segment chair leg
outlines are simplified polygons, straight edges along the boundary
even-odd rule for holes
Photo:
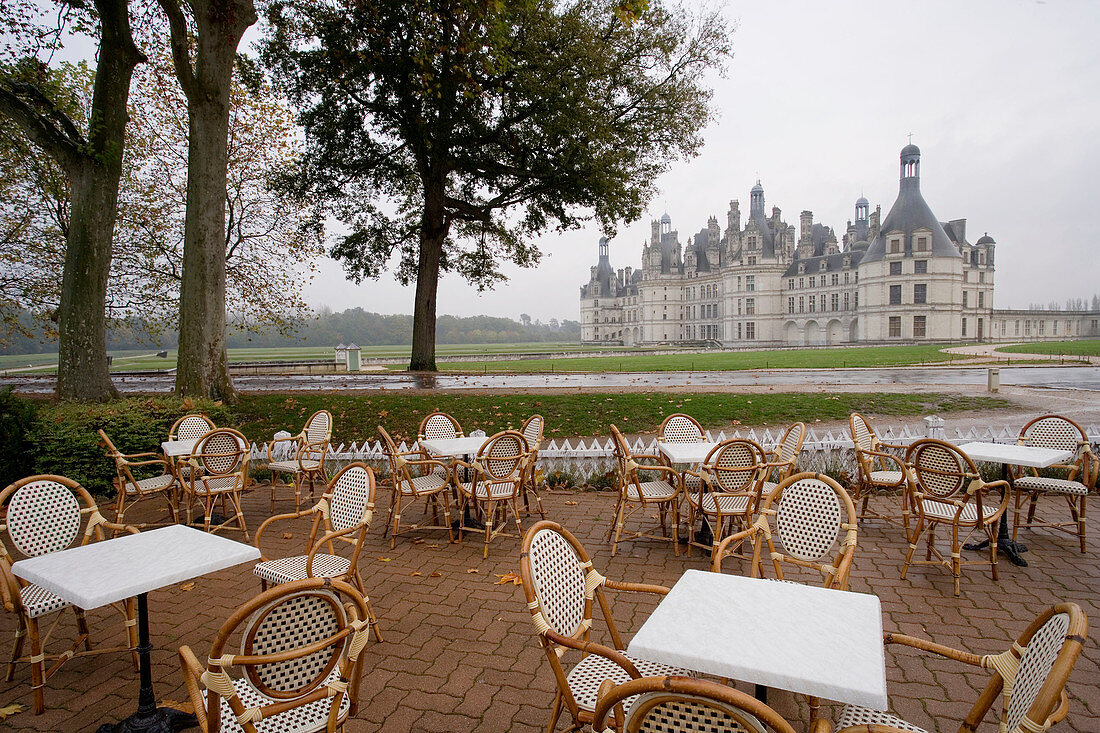
[[[1078,517],[1078,530],[1081,550],[1082,554],[1086,552],[1086,522],[1085,518],[1086,500],[1086,496],[1081,496]]]
[[[395,488],[393,498],[391,505],[392,529],[390,539],[390,547],[392,550],[395,546],[396,538],[399,532],[401,512],[401,503],[402,495],[400,491]]]
[[[33,711],[36,716],[45,712],[44,695],[45,673],[42,648],[37,619],[27,619],[28,639],[30,644],[32,688],[33,692]]]
[[[369,622],[371,629],[373,629],[375,636],[377,642],[381,643],[383,640],[380,630],[377,618],[375,614],[372,606],[369,600],[364,593],[364,598],[368,615]]]
[[[918,517],[913,533],[909,539],[909,548],[903,563],[900,577],[904,580],[906,577],[907,571],[912,561],[913,556],[917,548],[923,527],[923,517]]]
[[[27,637],[27,624],[22,614],[19,614],[19,627],[15,633],[15,641],[11,661],[8,663],[5,678],[6,683],[13,681],[16,663],[22,655],[23,650]]]
[[[556,692],[549,723],[546,729],[545,733],[554,733],[561,714],[563,702],[561,692]]]
[[[612,541],[611,556],[614,557],[617,550],[617,545],[620,541],[623,527],[625,501],[620,500],[617,508],[616,515],[614,519],[614,533]]]
[[[450,503],[449,490],[445,488],[445,489],[439,493],[442,495],[443,503],[443,509],[444,523],[447,529],[449,538],[449,543],[454,543],[455,540],[450,518]],[[438,505],[438,496],[436,501]]]
[[[1014,543],[1017,538],[1017,532],[1020,524],[1021,494],[1020,490],[1016,490],[1014,493],[1014,499],[1013,522],[1011,539]]]
[[[489,550],[489,545],[493,531],[493,523],[495,512],[494,502],[487,501],[484,520],[485,524],[485,538],[483,554],[483,559],[487,559]]]
[[[673,502],[672,542],[674,550],[674,554],[677,558],[679,554],[679,501]]]
[[[84,646],[86,651],[91,651],[91,638],[89,629],[85,615],[82,609],[75,606],[71,606],[75,616],[79,634],[84,637]]]
[[[128,598],[123,603],[126,631],[131,653],[132,661],[135,671],[140,671],[139,656],[137,651],[138,641],[138,636],[136,610],[136,603],[134,598]]]

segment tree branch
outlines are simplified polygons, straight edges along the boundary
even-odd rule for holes
[[[67,172],[72,173],[84,158],[80,145],[84,142],[71,140],[52,122],[34,109],[10,89],[8,83],[0,84],[0,115],[7,117],[20,126],[31,140],[60,164]]]
[[[175,73],[184,92],[189,101],[194,102],[196,97],[198,84],[190,56],[190,47],[185,16],[178,0],[158,0],[158,3],[168,18],[170,30],[171,48]]]

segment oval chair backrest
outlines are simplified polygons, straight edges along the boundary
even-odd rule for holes
[[[1012,693],[1006,715],[1007,731],[1015,731],[1037,697],[1065,643],[1070,624],[1070,616],[1066,613],[1055,613],[1032,635],[1020,660],[1019,667],[1013,684]]]
[[[727,493],[747,492],[755,490],[760,471],[760,466],[765,460],[762,448],[754,442],[746,439],[730,439],[715,447],[705,463],[707,470],[717,486],[717,490]]]
[[[378,426],[379,433],[382,437],[382,447],[390,466],[391,474],[396,475],[398,472],[396,458],[399,451],[392,438],[386,430],[382,426]]]
[[[365,522],[369,523],[372,518],[376,484],[373,471],[362,463],[353,463],[346,467],[332,480],[331,487],[332,498],[329,502],[330,513],[329,517],[331,529],[339,531],[353,527]]]
[[[874,433],[865,418],[858,413],[852,413],[849,422],[851,436],[855,447],[860,450],[872,450],[874,446]]]
[[[197,443],[193,454],[203,469],[211,475],[224,475],[232,473],[239,468],[244,458],[244,448],[237,432],[230,429],[223,428],[214,430],[208,433]]]
[[[337,595],[326,589],[313,589],[277,599],[256,611],[248,620],[243,632],[241,654],[262,656],[279,654],[331,639],[347,625],[347,617]],[[288,699],[300,696],[320,686],[336,666],[347,641],[346,637],[311,654],[287,660],[246,666],[245,673],[256,688],[274,698]]]
[[[779,502],[776,517],[777,532],[784,548],[791,555],[803,561],[819,561],[831,552],[837,543],[843,523],[853,523],[855,518],[843,516],[846,512],[835,488],[819,478],[805,477],[786,485],[781,492],[777,489],[765,505],[765,509],[775,501]]]
[[[694,419],[687,415],[681,414],[674,414],[665,419],[661,427],[659,438],[661,442],[671,443],[698,442],[703,441],[704,437],[701,427]]]
[[[528,444],[529,449],[533,450],[537,449],[542,438],[543,434],[543,420],[542,416],[537,414],[532,416],[526,421],[522,427],[522,432]]]
[[[491,437],[482,447],[478,454],[478,461],[485,469],[492,480],[506,480],[514,477],[523,467],[528,450],[526,441],[521,433],[514,431],[504,431]]]
[[[312,415],[305,426],[304,431],[307,443],[315,443],[327,441],[331,439],[332,422],[332,416],[327,410],[320,410]]]
[[[805,437],[806,427],[804,423],[799,422],[790,426],[784,434],[779,444],[776,449],[779,461],[789,461],[795,458],[799,453]]]
[[[457,437],[461,430],[457,425],[456,421],[448,415],[444,413],[434,413],[426,418],[421,426],[421,432],[423,437],[429,439],[449,439]]]
[[[969,459],[954,446],[938,440],[925,439],[914,442],[907,452],[906,461],[912,464],[915,479],[925,493],[940,499],[954,498],[967,489],[970,480],[977,477],[977,473]]]
[[[8,534],[15,548],[26,557],[33,557],[59,551],[70,547],[78,538],[82,521],[80,502],[72,490],[59,482],[48,479],[42,479],[28,482],[14,491],[8,503],[6,522]]]
[[[631,454],[630,450],[621,434],[613,424],[610,430],[612,438],[613,455],[616,461],[618,471],[623,479],[629,478],[628,463],[631,459]]]
[[[213,422],[203,415],[199,414],[193,414],[185,416],[178,421],[175,426],[172,434],[176,440],[196,440],[215,428]]]
[[[766,728],[757,718],[747,711],[726,702],[699,695],[684,693],[671,693],[660,691],[638,695],[630,705],[626,713],[623,729],[625,733],[714,733],[719,731],[733,733],[766,733]]]
[[[1025,427],[1021,436],[1029,446],[1076,452],[1081,441],[1088,440],[1079,426],[1064,418],[1057,416],[1046,416],[1034,420]]]
[[[536,598],[541,612],[552,629],[563,636],[574,636],[579,631],[585,615],[585,580],[580,558],[570,542],[560,533],[552,529],[540,529],[532,536],[526,560],[534,586],[532,591]]]

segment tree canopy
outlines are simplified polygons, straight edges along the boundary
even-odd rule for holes
[[[292,191],[315,200],[349,230],[331,249],[354,280],[376,276],[392,265],[399,282],[416,281],[412,369],[434,369],[436,291],[440,272],[456,272],[481,289],[501,279],[504,260],[531,267],[540,259],[533,237],[549,228],[570,228],[594,218],[610,235],[618,222],[636,220],[656,191],[656,180],[674,159],[696,154],[702,143],[700,131],[712,116],[704,75],[730,58],[729,27],[717,11],[693,17],[658,3],[530,0],[503,3],[495,0],[270,0],[267,9],[270,32],[262,53],[278,84],[298,109],[307,147],[296,172],[283,183]]]

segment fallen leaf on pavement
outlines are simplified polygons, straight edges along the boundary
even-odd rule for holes
[[[578,502],[573,500],[567,500],[564,505],[573,506],[574,506],[578,504]]]
[[[521,576],[515,573],[510,572],[505,574],[495,574],[500,579],[493,584],[498,585],[506,584],[510,582],[515,585],[521,585],[522,581]]]
[[[282,538],[288,540],[293,538],[293,533],[287,532],[285,532],[282,536]]]
[[[439,544],[431,544],[426,546],[429,549],[437,549],[439,548]]]
[[[409,574],[411,578],[412,577],[420,577],[424,574],[418,571],[414,571]]]
[[[0,708],[0,720],[4,720],[11,715],[17,714],[23,710],[23,705],[12,703]]]
[[[184,591],[190,591],[195,587],[196,583],[194,582],[190,582],[180,585],[180,589]]]
[[[426,541],[422,538],[417,538],[413,540],[413,544],[421,544],[425,542]]]
[[[437,578],[438,577],[442,577],[442,573],[436,571],[429,574],[431,575],[429,577]]]
[[[389,562],[393,559],[392,558],[384,557],[385,556],[381,556],[377,559],[382,562]]]
[[[472,574],[477,573],[480,571],[476,568],[469,568],[466,570],[467,574]]]

